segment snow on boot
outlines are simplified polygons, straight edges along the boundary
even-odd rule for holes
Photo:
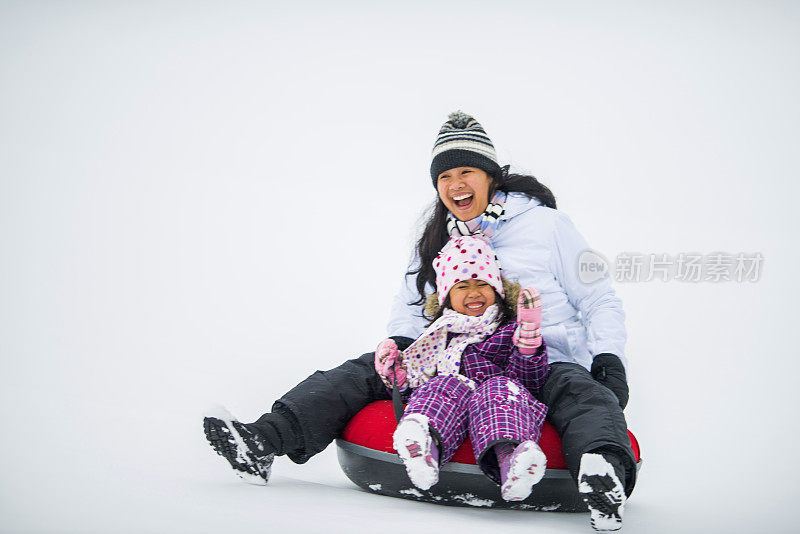
[[[213,449],[227,460],[240,478],[249,483],[259,485],[266,485],[269,479],[272,464],[275,456],[274,452],[269,452],[266,443],[245,425],[236,420],[227,410],[222,409],[214,416],[208,416],[204,418],[204,429],[206,437]]]
[[[430,434],[428,417],[420,414],[411,414],[402,418],[393,436],[393,445],[405,466],[410,480],[418,489],[427,490],[438,482],[439,474],[438,457],[440,452],[434,445]]]
[[[622,517],[626,498],[623,486],[619,479],[613,466],[602,454],[592,453],[584,453],[581,458],[578,481],[579,491],[590,510],[592,527],[599,531],[610,531],[619,530],[622,526]]]
[[[527,498],[530,494],[534,485],[542,479],[546,470],[546,456],[536,442],[529,440],[520,444],[514,448],[511,444],[497,445],[502,448],[497,451],[500,469],[501,487],[501,497],[507,501],[521,501]]]

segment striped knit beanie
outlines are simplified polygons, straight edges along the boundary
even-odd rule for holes
[[[483,170],[493,177],[499,184],[502,178],[495,149],[490,139],[480,124],[472,117],[460,111],[449,114],[449,120],[442,125],[432,152],[431,175],[434,187],[436,187],[439,174],[450,169],[460,167],[475,167]]]

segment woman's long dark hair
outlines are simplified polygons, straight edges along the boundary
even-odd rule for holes
[[[424,304],[426,298],[425,289],[428,284],[435,286],[436,275],[432,265],[433,261],[449,239],[446,227],[446,223],[448,210],[438,196],[437,197],[422,234],[416,245],[416,249],[420,262],[418,268],[407,271],[407,275],[417,275],[416,283],[419,299],[410,304]],[[495,189],[508,193],[515,192],[523,193],[530,198],[536,198],[545,206],[557,209],[555,197],[549,188],[530,175],[522,175],[509,172],[509,166],[503,166],[501,170],[502,177],[500,181],[503,184]],[[489,200],[494,192],[494,186],[490,192]]]

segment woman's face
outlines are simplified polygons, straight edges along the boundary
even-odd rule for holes
[[[483,314],[487,308],[495,303],[495,292],[492,286],[483,280],[473,279],[459,282],[454,285],[449,292],[450,304],[453,310],[464,315],[475,316],[479,316]]]
[[[471,167],[459,167],[445,171],[438,176],[437,183],[437,188],[440,199],[452,214],[459,220],[466,221],[473,219],[483,213],[488,205],[490,189],[494,180],[483,170]]]

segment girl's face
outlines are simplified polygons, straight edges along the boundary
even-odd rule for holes
[[[487,282],[475,279],[468,280],[456,283],[451,289],[449,293],[450,304],[453,310],[464,315],[475,316],[479,316],[483,314],[487,308],[495,303],[495,291]]]
[[[437,181],[437,190],[440,198],[451,213],[460,220],[465,221],[473,219],[483,213],[488,205],[490,189],[494,180],[483,170],[471,167],[458,167],[444,172],[439,175]]]

